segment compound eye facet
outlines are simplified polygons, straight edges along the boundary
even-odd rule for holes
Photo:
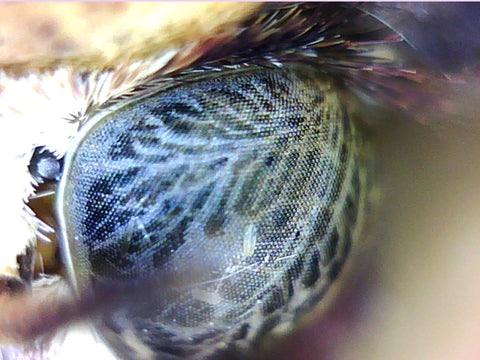
[[[60,188],[59,207],[69,272],[78,289],[88,288],[94,279],[136,279],[167,270],[178,271],[200,268],[195,286],[162,296],[149,314],[132,310],[130,316],[136,336],[151,347],[165,346],[162,351],[190,351],[203,354],[214,353],[216,344],[234,341],[248,341],[292,317],[293,313],[315,304],[344,264],[362,205],[363,179],[356,132],[341,103],[334,85],[306,65],[285,65],[278,68],[247,66],[219,71],[205,71],[200,75],[179,77],[139,99],[132,100],[85,127],[68,155]]]

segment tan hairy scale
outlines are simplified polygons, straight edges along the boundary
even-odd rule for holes
[[[20,64],[29,68],[50,66],[59,62],[95,67],[99,64],[112,66],[123,60],[134,60],[148,55],[166,47],[180,47],[200,38],[215,36],[231,31],[239,21],[259,7],[260,3],[200,2],[163,3],[151,2],[124,2],[106,3],[102,2],[54,3],[34,2],[30,3],[0,3],[1,20],[0,25],[0,66],[17,68]]]

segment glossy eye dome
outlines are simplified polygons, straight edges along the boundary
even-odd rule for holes
[[[127,347],[127,341],[111,340],[126,358],[175,358],[205,359],[229,348],[245,349],[281,324],[285,324],[317,303],[340,270],[348,253],[362,204],[363,180],[356,130],[344,110],[333,84],[309,67],[285,64],[281,67],[249,66],[211,71],[180,77],[139,99],[131,100],[102,118],[87,124],[67,158],[59,196],[59,207],[70,275],[78,288],[84,289],[97,279],[138,279],[166,270],[184,272],[202,269],[194,286],[172,289],[147,311],[131,310],[116,319],[114,315],[106,321],[103,330],[107,338],[122,338],[132,334],[150,349],[142,356]]]

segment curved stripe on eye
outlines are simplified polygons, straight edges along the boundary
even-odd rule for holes
[[[344,265],[363,204],[364,183],[357,131],[344,110],[334,84],[306,65],[285,64],[281,67],[242,66],[180,77],[167,86],[139,99],[130,101],[106,115],[87,124],[68,155],[59,193],[59,207],[70,274],[79,289],[87,289],[93,281],[143,278],[165,270],[186,272],[201,268],[196,284],[186,289],[173,289],[147,309],[133,306],[121,322],[114,314],[102,327],[108,339],[119,338],[125,344],[125,334],[131,333],[154,353],[201,359],[217,353],[226,346],[237,349],[247,348],[270,331],[289,322],[318,302]],[[127,353],[124,344],[116,349],[130,358],[141,357]]]

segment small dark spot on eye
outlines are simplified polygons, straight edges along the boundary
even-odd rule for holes
[[[121,134],[117,139],[114,144],[110,147],[108,151],[108,155],[114,160],[127,159],[132,159],[136,157],[136,153],[133,146],[133,140],[129,134]]]
[[[335,280],[338,276],[341,270],[343,265],[343,261],[335,261],[331,266],[329,273],[329,277],[331,281]]]
[[[246,338],[250,325],[249,323],[243,323],[235,333],[233,333],[232,338],[232,339],[236,340],[240,340]]]
[[[320,215],[320,219],[313,224],[312,227],[312,232],[311,239],[316,242],[320,240],[324,237],[328,227],[329,222],[324,222]],[[331,214],[329,214],[327,209],[327,216],[331,216]]]
[[[197,121],[202,118],[202,112],[191,106],[187,104],[179,102],[173,102],[164,107],[156,108],[149,111],[153,116],[157,117],[167,126],[173,131],[184,134],[188,133],[194,128],[194,124],[187,118],[192,117]]]
[[[186,216],[181,220],[177,226],[165,235],[165,239],[171,246],[171,248],[175,249],[179,247],[180,245],[184,243],[185,239],[184,238],[185,232],[188,228],[188,226],[192,221],[192,217],[188,216]]]
[[[267,294],[263,300],[262,305],[262,311],[264,315],[268,315],[281,307],[286,303],[285,297],[282,289],[276,286],[273,286],[267,289]]]
[[[270,154],[266,156],[264,160],[264,165],[267,167],[271,167],[276,161],[277,160],[275,155],[271,154]]]
[[[203,207],[207,201],[215,186],[215,184],[211,183],[203,188],[198,194],[191,206],[192,210],[195,210],[203,208]]]
[[[348,154],[348,148],[346,143],[342,143],[340,150],[340,158],[339,162],[343,164],[347,162]]]
[[[163,118],[165,124],[170,126],[173,131],[183,134],[187,134],[190,133],[193,128],[193,124],[186,121],[184,121],[177,119],[173,119],[172,117],[166,116]]]
[[[133,124],[129,130],[129,132],[144,133],[142,132],[154,131],[160,129],[161,126],[159,124],[157,118],[156,120],[157,114],[150,111],[150,114],[154,116],[154,119],[148,118],[148,117],[140,119],[137,123]]]
[[[210,170],[217,171],[225,166],[228,162],[228,158],[227,157],[223,157],[213,161],[209,166]]]
[[[132,214],[128,211],[118,211],[113,214],[106,211],[106,209],[99,206],[93,206],[87,203],[87,212],[90,217],[83,221],[83,223],[85,234],[88,234],[90,241],[86,242],[86,246],[89,248],[103,241],[109,234],[113,232],[119,227],[123,226],[130,221]],[[108,216],[109,220],[105,220]]]
[[[335,256],[337,251],[337,247],[339,242],[340,237],[338,231],[338,230],[335,226],[329,238],[325,248],[324,256],[322,256],[322,263],[326,264],[327,263],[331,261]]]
[[[173,186],[174,186],[175,182],[170,179],[159,179],[159,180],[155,182],[155,192],[159,194],[162,194],[166,192]],[[145,190],[146,192],[150,191],[151,193],[152,189],[153,188],[147,188],[149,187],[145,186]],[[165,206],[166,204],[168,199],[167,198],[164,202]]]
[[[96,201],[91,202],[93,203],[98,203],[103,199],[103,195],[109,195],[113,193],[115,188],[115,185],[113,180],[113,176],[109,175],[105,175],[107,176],[102,176],[97,179],[90,188],[85,192],[88,196],[88,199],[95,198]]]
[[[321,153],[320,149],[314,149],[312,150],[308,150],[305,155],[305,167],[311,169],[315,169],[316,166],[318,166],[319,159],[321,158]]]
[[[297,163],[299,158],[299,153],[294,151],[292,151],[292,152],[288,154],[287,161],[286,167],[293,169],[296,168]]]
[[[136,141],[144,147],[148,148],[149,147],[154,147],[158,148],[161,144],[161,139],[151,135],[153,134],[146,133],[142,133],[142,135],[139,134],[135,137]]]
[[[278,81],[274,83],[272,88],[277,95],[278,96],[288,96],[290,90],[285,82],[281,81]]]
[[[337,126],[335,126],[332,131],[331,136],[332,144],[336,145],[337,143],[338,145],[339,137],[339,127]]]
[[[163,118],[166,114],[185,115],[191,116],[198,117],[203,113],[194,107],[184,103],[180,102],[173,102],[163,107],[158,107],[150,110],[151,114],[156,117]],[[163,122],[168,124],[168,120],[172,120],[173,117]]]
[[[361,193],[360,189],[361,185],[360,182],[360,177],[358,171],[357,171],[352,178],[352,182],[351,187],[352,185],[352,190],[351,190],[354,195],[355,193],[357,197],[359,197]]]
[[[333,215],[333,211],[332,211],[331,207],[323,207],[321,211],[320,219],[321,219],[320,223],[323,223],[324,226],[322,226],[322,237],[325,230],[324,229],[325,225],[330,223]]]
[[[246,93],[257,93],[257,90],[255,86],[248,82],[242,82],[242,83],[238,85],[241,90]]]
[[[118,188],[124,187],[128,185],[133,181],[134,181],[139,170],[138,168],[131,168],[130,170],[112,173],[99,177],[87,191],[88,199],[95,198],[99,201],[94,201],[95,203],[101,201],[99,200],[103,198],[102,195],[110,195],[114,193]]]
[[[292,282],[298,278],[302,272],[305,263],[303,257],[299,256],[295,257],[295,258],[292,263],[287,270],[286,273],[287,278]]]
[[[345,214],[348,219],[348,223],[354,224],[356,221],[357,216],[358,212],[358,203],[353,198],[352,200],[352,195],[351,193],[346,196],[345,203],[344,208],[345,206]]]
[[[302,116],[298,115],[290,115],[292,116],[288,116],[285,120],[286,124],[292,129],[297,129],[305,120],[306,119]]]
[[[308,288],[315,284],[320,277],[320,267],[319,269],[320,254],[317,248],[315,247],[310,257],[306,259],[306,263],[305,267],[306,267],[302,281],[303,285]]]
[[[312,103],[318,106],[322,106],[325,101],[325,94],[322,92],[316,92],[313,98]]]
[[[285,282],[285,288],[287,291],[287,295],[289,299],[294,295],[294,290],[292,281],[287,277],[287,278]]]
[[[224,194],[222,198],[219,202],[217,207],[214,212],[206,222],[205,226],[205,230],[204,230],[207,235],[214,235],[218,233],[224,225],[227,219],[227,217],[225,213],[225,209],[227,201],[227,194]]]
[[[175,228],[163,235],[158,236],[159,229],[157,225],[155,231],[151,232],[153,238],[151,239],[152,243],[163,244],[157,247],[153,255],[153,266],[156,268],[161,267],[178,248],[186,242],[185,233],[193,219],[192,217],[186,216],[179,222]]]
[[[344,246],[343,250],[342,255],[343,260],[345,261],[350,251],[352,243],[352,233],[350,229],[348,229],[345,232],[344,236],[343,234],[343,242]]]
[[[116,278],[123,278],[131,276],[129,272],[136,264],[129,258],[123,256],[119,256],[118,252],[113,249],[108,248],[106,249],[101,249],[94,252],[89,251],[88,255],[88,259],[94,272],[107,277]]]
[[[135,229],[133,233],[128,240],[125,240],[125,245],[124,249],[121,250],[122,255],[126,256],[128,255],[132,256],[132,260],[136,260],[135,259],[136,254],[142,251],[146,244],[145,243],[144,237],[145,235],[142,230],[138,229]]]
[[[289,225],[289,222],[294,214],[295,214],[295,210],[293,206],[289,205],[286,205],[281,208],[274,211],[272,215],[272,219],[271,219],[273,227],[278,231],[279,231]]]
[[[251,99],[247,97],[240,91],[236,91],[232,89],[224,88],[212,88],[208,91],[214,96],[222,95],[230,104],[241,104],[246,107],[251,108],[255,106],[255,103]]]
[[[338,196],[344,183],[345,176],[345,172],[343,169],[337,170],[326,168],[324,171],[332,172],[337,171],[330,177],[332,184],[329,193],[327,194],[323,192],[321,195],[323,196],[327,196],[331,199],[336,199]],[[326,187],[322,187],[322,189],[326,189]]]

